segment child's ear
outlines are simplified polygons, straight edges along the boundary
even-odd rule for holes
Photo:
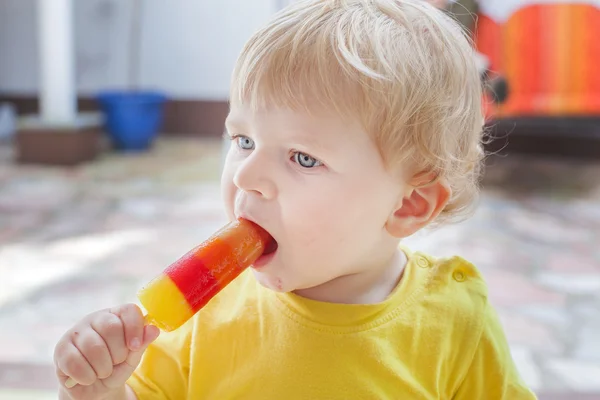
[[[386,228],[391,235],[398,238],[404,238],[410,236],[427,225],[437,217],[449,201],[452,191],[445,179],[437,178],[434,173],[418,174],[411,180],[409,189],[399,201],[397,206],[388,219],[386,224]]]

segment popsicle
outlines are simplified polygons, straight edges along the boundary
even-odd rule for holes
[[[186,254],[168,267],[158,276],[138,292],[138,298],[147,312],[146,321],[155,325],[165,331],[171,331],[176,329],[188,320],[234,279],[261,256],[273,240],[269,234],[259,226],[244,219],[238,219],[225,226],[203,243]]]
[[[187,321],[226,286],[270,248],[272,249],[275,243],[271,236],[261,227],[245,219],[239,219],[228,224],[204,242],[173,263],[147,285],[138,292],[138,297],[147,312],[145,320],[165,331],[175,330]],[[78,384],[69,377],[65,383],[66,388],[71,388]]]

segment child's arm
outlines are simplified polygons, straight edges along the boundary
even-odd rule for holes
[[[483,332],[473,359],[466,375],[453,399],[458,400],[484,399],[495,400],[530,400],[537,399],[535,395],[526,385],[520,376],[512,359],[506,338],[495,311],[492,307],[488,305],[484,318]]]

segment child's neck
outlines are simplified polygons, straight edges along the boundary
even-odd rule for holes
[[[406,255],[399,250],[394,253],[392,257],[383,264],[378,266],[372,266],[359,273],[341,276],[325,283],[311,288],[296,290],[294,293],[302,297],[314,300],[333,303],[358,304],[372,304],[379,303],[385,300],[397,286],[401,279],[407,260]]]

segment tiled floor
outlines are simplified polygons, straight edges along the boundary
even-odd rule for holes
[[[41,393],[14,392],[18,389],[47,390],[50,399],[54,384],[51,365],[52,351],[57,338],[80,317],[93,310],[133,300],[137,289],[157,272],[225,222],[219,198],[220,143],[214,140],[162,139],[151,153],[136,155],[107,155],[93,164],[71,169],[16,166],[11,162],[9,148],[0,148],[0,399],[45,399]],[[509,156],[490,160],[480,207],[474,217],[467,222],[409,239],[411,246],[439,255],[458,253],[479,265],[489,283],[492,300],[500,312],[517,364],[526,380],[546,399],[600,398],[600,165]],[[586,392],[592,397],[577,397],[573,392]]]

